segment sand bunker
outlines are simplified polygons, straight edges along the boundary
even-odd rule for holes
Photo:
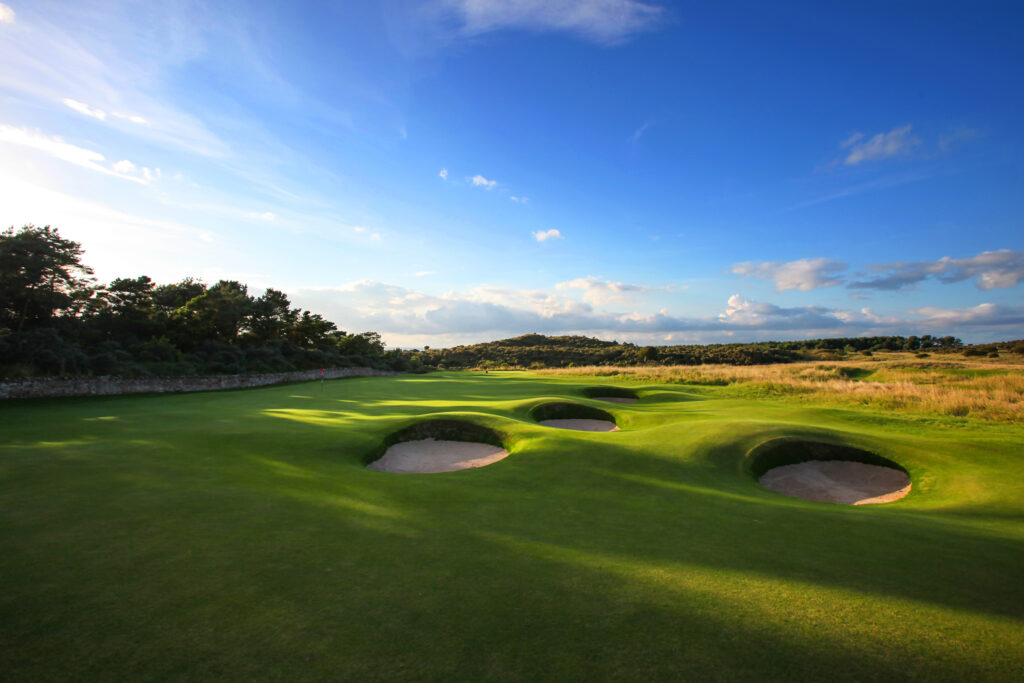
[[[637,398],[622,397],[606,396],[595,396],[594,399],[609,402],[626,404],[633,403],[637,402]]]
[[[619,427],[610,421],[593,419],[550,419],[540,421],[539,424],[550,427],[582,431],[601,432],[619,431]]]
[[[760,477],[759,483],[766,488],[785,495],[815,501],[858,505],[890,502],[906,496],[911,489],[911,483],[907,474],[897,469],[851,461],[819,460],[777,467],[770,470]]]
[[[400,442],[390,447],[381,458],[369,464],[368,468],[380,471],[396,473],[434,473],[447,472],[486,466],[505,458],[510,454],[506,449],[489,444],[474,442],[440,440],[429,439]]]

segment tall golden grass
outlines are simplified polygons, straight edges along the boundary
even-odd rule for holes
[[[883,410],[972,418],[997,422],[1024,423],[1024,358],[970,360],[950,355],[938,360],[918,360],[911,354],[892,353],[876,359],[814,361],[754,366],[704,365],[700,366],[653,366],[633,367],[599,366],[538,370],[540,374],[564,376],[615,376],[641,382],[737,386],[755,394],[790,397],[800,400],[863,406]]]

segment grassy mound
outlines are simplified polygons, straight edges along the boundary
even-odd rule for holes
[[[636,399],[640,398],[634,390],[630,388],[611,385],[595,386],[583,388],[580,393],[587,398],[604,398],[608,397],[615,398]]]
[[[595,407],[569,402],[546,402],[538,405],[531,409],[529,414],[532,419],[537,422],[548,420],[582,419],[601,420],[616,423],[614,416],[610,413]]]

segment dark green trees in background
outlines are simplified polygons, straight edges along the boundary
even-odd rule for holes
[[[82,249],[78,243],[62,239],[55,228],[27,225],[15,233],[13,227],[0,234],[0,326],[18,332],[48,324],[56,314],[76,310],[75,304],[88,297],[85,293],[90,283],[91,270],[81,264]]]
[[[83,247],[74,241],[63,239],[56,228],[27,225],[17,231],[12,228],[0,233],[0,377],[45,374],[185,374],[280,371],[358,365],[404,369],[404,355],[385,352],[378,333],[346,334],[320,315],[293,307],[284,292],[269,288],[261,296],[252,296],[244,283],[224,279],[211,286],[190,277],[177,283],[159,285],[147,276],[117,278],[105,286],[97,284],[90,269],[82,263]]]

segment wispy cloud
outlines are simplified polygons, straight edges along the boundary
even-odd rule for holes
[[[848,268],[845,263],[823,258],[801,259],[789,262],[746,262],[735,264],[732,269],[732,273],[772,280],[777,291],[795,290],[808,291],[819,288],[840,285],[842,280],[837,276]]]
[[[881,190],[928,179],[937,175],[932,171],[920,171],[918,172],[906,173],[849,186],[823,196],[801,202],[791,207],[795,209],[804,208],[872,191]]]
[[[928,325],[941,326],[973,326],[1000,327],[1024,324],[1024,307],[1016,306],[1007,306],[989,303],[985,303],[972,307],[948,309],[937,307],[925,307],[909,311],[912,315],[921,316]]]
[[[122,160],[108,166],[104,164],[106,160],[103,154],[66,142],[59,136],[49,136],[35,130],[0,124],[0,143],[8,143],[34,149],[55,158],[77,166],[101,173],[144,184],[160,178],[160,170],[137,166],[128,160]]]
[[[510,196],[510,200],[514,202],[519,203],[525,204],[529,202],[529,198],[527,197],[516,196],[512,195],[514,196]]]
[[[839,161],[845,165],[852,166],[867,162],[876,161],[898,156],[905,156],[921,144],[921,140],[912,134],[912,126],[908,124],[885,133],[878,133],[869,137],[862,133],[855,133],[840,144],[841,148],[847,150]]]
[[[545,231],[536,231],[532,233],[537,242],[543,242],[554,239],[565,239],[558,229],[550,229]]]
[[[86,104],[70,98],[64,98],[61,103],[81,114],[100,120],[105,120],[107,116],[106,112],[101,109],[93,108]]]
[[[628,140],[630,144],[635,145],[651,126],[651,121],[646,121],[639,127],[629,136]]]
[[[0,86],[40,105],[59,102],[86,116],[109,123],[117,119],[140,125],[125,128],[151,142],[185,149],[206,156],[223,158],[231,151],[196,115],[181,110],[178,102],[170,98],[161,98],[160,76],[182,61],[203,52],[200,28],[185,17],[183,7],[164,4],[147,16],[163,18],[149,25],[140,24],[139,12],[107,12],[79,3],[67,7],[67,11],[34,14],[21,30],[6,32],[0,44]],[[144,40],[130,40],[128,36],[145,36]]]
[[[277,220],[278,216],[274,212],[268,211],[261,212],[255,211],[247,214],[252,218],[268,222],[273,222]]]
[[[149,125],[148,119],[138,115],[132,114],[128,114],[117,112],[111,112],[111,116],[120,119],[130,121],[130,122],[142,125]]]
[[[437,272],[435,271],[419,271],[414,274],[416,278],[429,276],[437,274]]]
[[[447,180],[448,176],[448,171],[446,168],[442,168],[438,174],[442,179]]]
[[[499,184],[494,180],[490,180],[479,174],[477,174],[470,179],[474,186],[483,187],[488,190],[494,189]]]
[[[973,257],[957,259],[945,257],[932,261],[900,262],[870,265],[866,267],[876,275],[847,284],[852,289],[898,290],[911,287],[929,278],[934,278],[943,283],[955,283],[973,278],[976,288],[983,290],[1012,287],[1024,280],[1024,251],[1003,249],[983,252]]]
[[[612,45],[624,42],[637,33],[654,28],[665,13],[660,6],[634,0],[443,0],[442,5],[455,13],[460,25],[459,30],[465,35],[476,35],[504,29],[513,29],[543,32],[556,31],[571,33],[593,42]]]
[[[16,15],[12,8],[4,3],[0,3],[0,24],[14,24]]]
[[[132,162],[128,160],[122,160],[112,164],[111,168],[115,171],[116,174],[122,177],[134,180],[147,184],[160,179],[162,174],[159,168],[138,167]]]

